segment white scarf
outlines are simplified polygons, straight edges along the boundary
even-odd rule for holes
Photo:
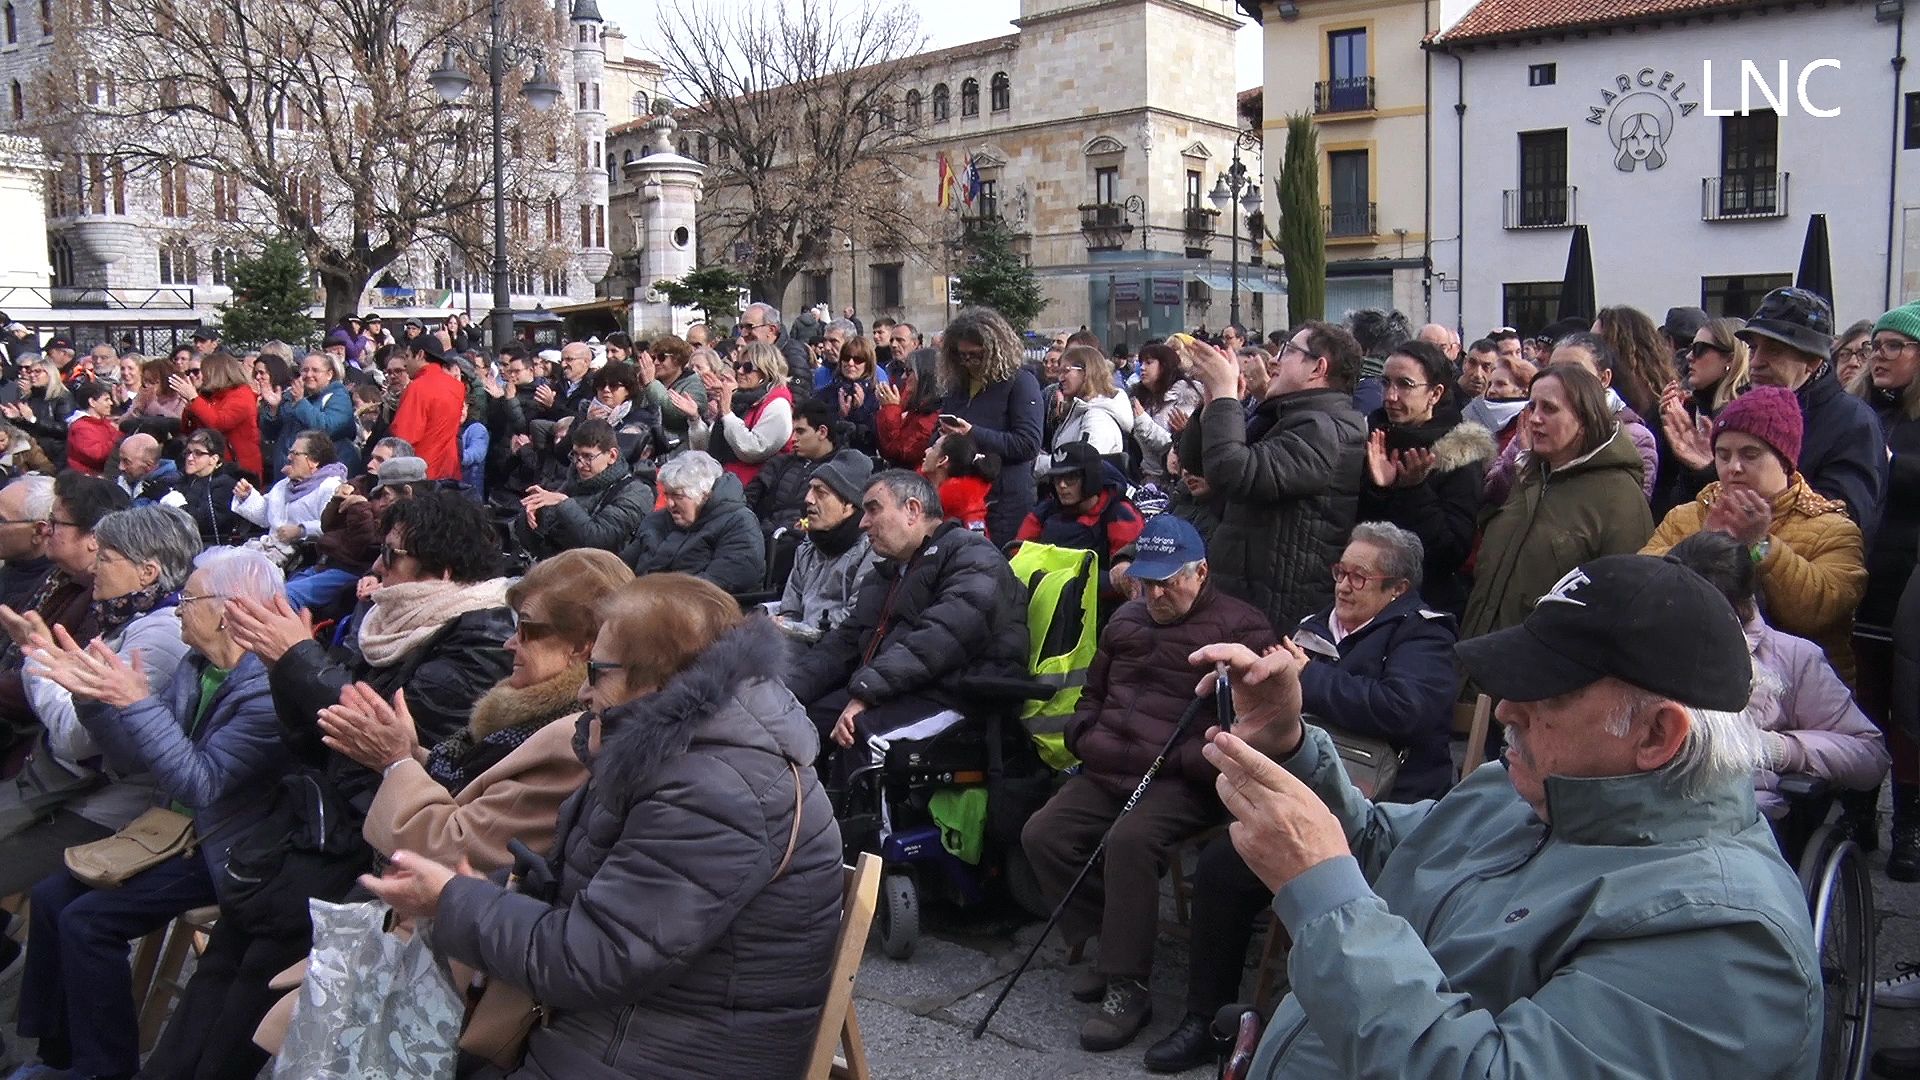
[[[449,581],[421,581],[382,587],[372,594],[370,609],[360,627],[359,640],[362,655],[374,667],[389,667],[440,630],[448,622],[468,612],[506,606],[505,593],[512,579],[502,577],[476,583],[461,583]]]

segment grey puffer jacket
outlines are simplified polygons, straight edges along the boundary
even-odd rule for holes
[[[1245,599],[1265,611],[1276,627],[1290,628],[1331,601],[1333,585],[1327,568],[1339,559],[1354,524],[1364,478],[1367,425],[1344,392],[1328,388],[1294,392],[1262,401],[1248,417],[1237,400],[1221,399],[1208,402],[1200,416],[1202,472],[1224,503],[1221,519],[1207,547],[1212,571],[1223,592]]]
[[[720,476],[690,528],[676,527],[667,508],[655,510],[643,519],[633,540],[620,551],[620,557],[640,575],[655,572],[680,572],[699,577],[736,594],[760,588],[766,573],[766,541],[757,518],[744,502],[740,481],[729,473]]]
[[[854,528],[852,543],[846,543],[846,537],[826,536],[827,546],[820,545],[821,536],[810,534],[797,550],[777,612],[789,621],[788,634],[806,641],[815,641],[846,619],[851,613],[861,587],[873,568],[878,557],[855,517],[846,523]]]
[[[815,729],[779,680],[786,646],[769,622],[754,618],[722,638],[655,693],[603,713],[600,752],[585,750],[590,719],[583,717],[574,743],[591,772],[587,786],[563,805],[554,862],[559,892],[551,904],[478,878],[456,878],[443,890],[433,934],[437,950],[531,993],[553,1015],[533,1031],[517,1078],[588,1080],[645,1076],[659,1080],[748,1077],[799,1080],[826,995],[842,899],[841,838],[829,801],[810,766],[819,748]],[[795,838],[790,863],[775,879],[791,836]],[[796,777],[804,800],[794,833]]]

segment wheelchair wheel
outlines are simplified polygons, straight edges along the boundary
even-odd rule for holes
[[[920,934],[919,903],[917,885],[912,875],[904,872],[892,872],[882,878],[880,902],[874,926],[884,953],[891,959],[904,960],[911,958]]]
[[[1046,919],[1053,913],[1042,892],[1030,862],[1019,847],[1015,846],[1008,851],[1005,858],[1004,875],[1009,895],[1022,910],[1036,919]]]
[[[1819,829],[1809,841],[1798,871],[1811,913],[1824,990],[1824,1013],[1819,1076],[1824,1080],[1858,1080],[1865,1075],[1868,1058],[1874,950],[1874,912],[1867,864],[1856,846],[1833,824]]]

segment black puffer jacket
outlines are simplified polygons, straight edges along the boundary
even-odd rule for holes
[[[1886,480],[1886,444],[1872,410],[1863,401],[1843,391],[1829,363],[1822,363],[1816,373],[1796,391],[1804,419],[1804,435],[1798,469],[1815,492],[1847,503],[1848,512],[1866,537],[1875,537]]]
[[[800,1078],[826,996],[842,902],[841,835],[810,763],[818,753],[818,735],[797,702],[777,680],[786,646],[768,622],[755,618],[715,643],[657,692],[606,712],[600,752],[587,753],[585,717],[574,744],[589,768],[589,784],[562,806],[554,859],[558,892],[552,904],[478,878],[458,878],[443,891],[433,931],[436,949],[527,991],[552,1012],[550,1022],[534,1029],[516,1079]],[[775,878],[792,837],[792,860]],[[797,782],[802,803],[795,826]]]
[[[642,520],[652,511],[656,496],[651,486],[633,475],[625,460],[617,460],[589,480],[572,479],[560,489],[570,497],[564,502],[543,509],[537,514],[538,528],[529,527],[524,513],[511,518],[515,538],[536,558],[544,558],[566,550],[588,548],[617,552],[633,539]]]
[[[1877,533],[1871,534],[1867,558],[1869,582],[1856,618],[1860,623],[1876,627],[1889,626],[1920,551],[1920,420],[1906,417],[1896,396],[1876,393],[1872,405],[1880,424],[1889,453],[1887,486]]]
[[[1330,601],[1333,589],[1328,567],[1338,560],[1354,523],[1365,470],[1366,423],[1344,393],[1330,388],[1301,391],[1265,400],[1248,416],[1236,400],[1209,401],[1200,416],[1202,473],[1225,502],[1222,519],[1209,544],[1209,560],[1220,587],[1264,610],[1276,627],[1289,627]]]
[[[768,532],[781,527],[792,529],[804,513],[804,503],[809,481],[817,468],[833,458],[811,459],[797,453],[788,452],[779,454],[764,462],[753,480],[745,486],[744,500]]]
[[[1144,599],[1122,604],[1103,631],[1078,707],[1064,729],[1067,749],[1083,761],[1086,774],[1114,794],[1123,796],[1133,789],[1171,735],[1185,708],[1193,701],[1194,671],[1187,659],[1192,651],[1216,642],[1238,642],[1258,652],[1276,643],[1277,637],[1263,612],[1207,583],[1185,616],[1167,625],[1154,622]],[[1218,771],[1200,754],[1209,720],[1196,719],[1166,761],[1166,777],[1210,787]]]
[[[226,464],[213,474],[205,477],[185,477],[178,490],[185,500],[183,509],[194,518],[202,542],[211,546],[228,546],[240,543],[258,533],[258,528],[232,511],[234,489],[241,476],[237,466]]]
[[[960,681],[970,675],[1008,677],[1024,675],[1029,647],[1025,593],[998,549],[985,536],[946,521],[904,565],[890,559],[880,561],[863,584],[852,615],[818,642],[798,663],[789,683],[798,699],[809,704],[842,687],[870,706],[907,694],[917,694],[960,709],[966,705]]]
[[[620,551],[620,557],[640,575],[655,572],[683,572],[706,580],[733,594],[761,589],[766,573],[766,541],[758,521],[743,500],[741,484],[732,474],[721,474],[691,527],[682,530],[673,523],[669,510],[662,508],[644,517],[632,542]]]
[[[1435,458],[1433,469],[1422,483],[1408,487],[1377,487],[1369,475],[1360,495],[1358,521],[1385,521],[1414,533],[1423,545],[1423,583],[1420,590],[1433,606],[1457,616],[1463,611],[1471,589],[1471,580],[1463,568],[1473,548],[1486,467],[1498,454],[1493,435],[1477,423],[1441,417],[1428,424],[1410,427],[1387,427],[1383,410],[1369,417],[1370,430],[1386,429],[1389,452],[1417,448],[1430,450]]]

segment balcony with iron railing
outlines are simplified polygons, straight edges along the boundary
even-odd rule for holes
[[[1321,207],[1325,236],[1330,239],[1367,239],[1377,235],[1377,203],[1338,204]]]
[[[1506,190],[1503,194],[1503,228],[1509,230],[1549,229],[1570,227],[1575,223],[1577,207],[1577,186],[1540,186]]]
[[[1375,80],[1371,77],[1357,77],[1319,81],[1314,84],[1314,114],[1319,115],[1368,112],[1375,110]]]
[[[1788,214],[1789,173],[1733,173],[1702,178],[1701,216],[1703,221],[1753,220],[1783,217]]]
[[[1127,217],[1126,206],[1120,203],[1092,203],[1079,206],[1082,221],[1081,230],[1089,251],[1117,250],[1124,247],[1134,227]]]
[[[1185,232],[1192,236],[1210,235],[1213,231],[1220,215],[1220,211],[1210,208],[1189,206],[1183,210],[1183,225]]]

